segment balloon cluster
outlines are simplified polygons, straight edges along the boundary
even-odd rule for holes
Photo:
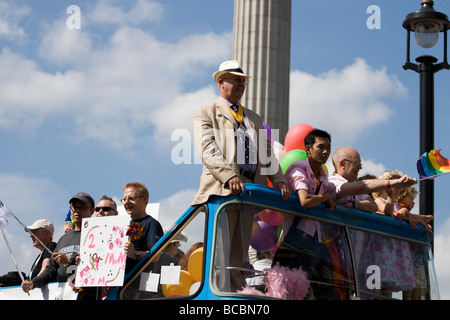
[[[300,123],[293,126],[287,133],[285,139],[285,144],[283,148],[285,153],[283,155],[279,160],[281,169],[284,174],[292,163],[301,160],[307,160],[307,154],[305,148],[304,139],[307,134],[313,130],[313,127],[309,125],[304,123]]]
[[[182,296],[186,296],[194,294],[199,288],[201,283],[203,258],[203,247],[194,250],[188,260],[188,270],[181,270],[180,273],[179,284],[162,284],[162,290],[165,297]]]

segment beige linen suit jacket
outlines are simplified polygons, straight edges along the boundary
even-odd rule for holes
[[[240,176],[240,170],[237,162],[236,139],[234,132],[238,127],[236,122],[229,108],[220,98],[217,102],[197,108],[194,114],[194,136],[195,144],[203,163],[203,169],[200,181],[200,185],[192,204],[197,204],[206,202],[211,195],[227,196],[231,193],[226,183],[233,176]],[[275,156],[262,121],[259,115],[244,107],[244,114],[249,123],[250,129],[255,130],[255,143],[258,149],[257,168],[254,183],[263,185],[267,185],[267,176],[274,186],[277,182],[285,182],[285,178]]]

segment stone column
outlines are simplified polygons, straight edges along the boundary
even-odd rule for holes
[[[233,44],[233,58],[239,61],[244,71],[251,76],[242,101],[243,105],[259,114],[265,123],[269,125],[272,130],[279,129],[279,140],[282,144],[289,127],[289,93],[290,59],[291,9],[291,0],[235,0],[234,15]]]

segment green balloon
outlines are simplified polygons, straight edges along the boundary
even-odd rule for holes
[[[283,174],[285,174],[290,165],[294,162],[301,160],[306,160],[307,158],[307,153],[303,150],[299,149],[295,149],[288,152],[284,155],[280,161],[280,166],[282,170]]]

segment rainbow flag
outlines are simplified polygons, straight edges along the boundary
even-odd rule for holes
[[[417,169],[420,177],[423,178],[433,179],[436,176],[450,172],[450,161],[444,157],[440,153],[441,149],[437,150],[431,150],[430,152],[426,152],[421,156],[417,162]]]

